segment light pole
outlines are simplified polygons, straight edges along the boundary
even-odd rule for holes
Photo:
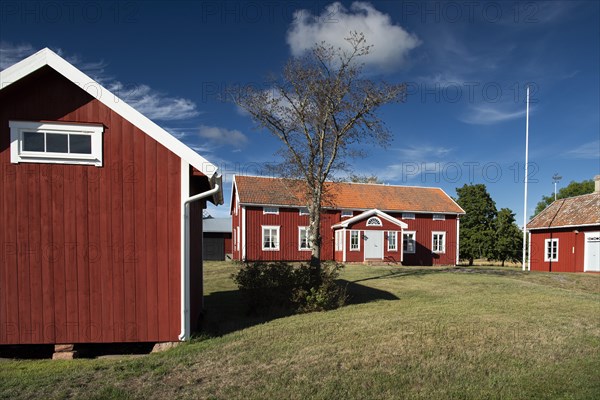
[[[558,173],[555,173],[552,178],[554,186],[554,199],[556,202],[557,198],[557,184],[562,178],[562,176],[559,176]]]

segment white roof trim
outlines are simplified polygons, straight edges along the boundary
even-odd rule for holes
[[[408,228],[407,224],[377,209],[371,209],[351,218],[350,218],[332,226],[332,229],[342,228],[346,228],[350,225],[356,222],[361,220],[375,215],[388,221],[404,229]]]
[[[0,72],[0,91],[44,66],[49,66],[82,89],[87,91],[91,95],[106,106],[123,117],[151,137],[208,177],[212,186],[218,179],[218,168],[155,123],[102,86],[84,73],[49,49],[45,48]]]

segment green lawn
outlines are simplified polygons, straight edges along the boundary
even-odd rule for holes
[[[347,266],[341,276],[353,297],[350,305],[338,310],[273,319],[247,317],[235,287],[229,277],[235,266],[230,263],[207,263],[205,274],[208,334],[167,352],[134,359],[54,361],[0,361],[0,398],[108,398],[317,399],[367,398],[466,399],[523,399],[538,398],[587,399],[598,398],[600,390],[600,275],[523,273],[519,269],[492,267],[459,268]]]

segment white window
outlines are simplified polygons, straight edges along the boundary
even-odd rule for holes
[[[233,240],[233,247],[234,251],[237,251],[237,243],[236,228],[233,228],[233,232],[232,236]]]
[[[24,162],[39,163],[74,164],[101,166],[103,161],[102,148],[102,136],[104,127],[100,125],[51,123],[16,121],[9,121],[11,136],[11,163],[18,163]]]
[[[382,226],[382,224],[381,220],[377,217],[372,217],[368,219],[366,225],[369,226]]]
[[[355,230],[351,230],[350,233],[350,250],[353,251],[359,251],[360,249],[360,242],[359,237],[360,231]]]
[[[435,253],[445,253],[445,239],[446,233],[444,232],[432,232],[432,251]]]
[[[341,213],[341,217],[343,218],[352,217],[353,215],[353,211],[351,210],[342,210]]]
[[[263,207],[263,214],[279,214],[279,208],[275,207]]]
[[[387,234],[387,241],[388,251],[397,251],[397,232],[395,231],[389,231]]]
[[[404,231],[403,234],[403,252],[409,254],[414,254],[416,251],[416,232],[414,231]]]
[[[304,207],[299,209],[299,215],[309,215],[309,211],[307,207]]]
[[[299,250],[310,250],[309,235],[309,231],[308,227],[300,227],[298,228],[299,234]]]
[[[240,250],[241,246],[240,241],[240,230],[242,229],[238,228],[237,231],[237,250]]]
[[[343,251],[343,237],[344,231],[340,230],[337,230],[335,234],[335,251]]]
[[[415,218],[415,213],[402,213],[402,219],[409,220],[409,219],[414,220]]]
[[[546,239],[545,242],[545,246],[544,261],[548,262],[551,261],[558,261],[558,239],[556,238],[554,239]]]
[[[262,226],[262,250],[270,250],[275,251],[279,250],[279,236],[280,226]]]
[[[433,214],[433,220],[445,220],[445,215],[443,214]]]

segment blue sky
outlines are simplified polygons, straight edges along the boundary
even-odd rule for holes
[[[361,31],[375,48],[366,62],[365,72],[373,79],[408,83],[409,93],[406,103],[383,106],[380,115],[395,138],[388,148],[369,148],[368,158],[353,160],[355,174],[374,174],[387,183],[441,187],[454,197],[456,188],[466,183],[485,183],[498,208],[511,207],[521,225],[523,216],[523,179],[525,140],[525,86],[531,86],[529,216],[542,196],[553,191],[552,174],[562,175],[559,188],[571,181],[589,179],[600,172],[600,4],[595,1],[505,2],[429,2],[409,1],[353,2],[297,1],[282,3],[271,1],[136,2],[24,2],[7,0],[0,3],[0,68],[4,68],[42,48],[50,47],[220,167],[226,182],[225,198],[228,203],[232,174],[260,174],[265,163],[272,161],[280,144],[267,133],[256,130],[249,118],[232,104],[221,100],[226,87],[234,85],[251,85],[266,88],[266,75],[279,72],[289,56],[300,54],[317,41],[325,40],[337,43],[351,30]],[[228,214],[227,204],[209,211],[217,217]]]

